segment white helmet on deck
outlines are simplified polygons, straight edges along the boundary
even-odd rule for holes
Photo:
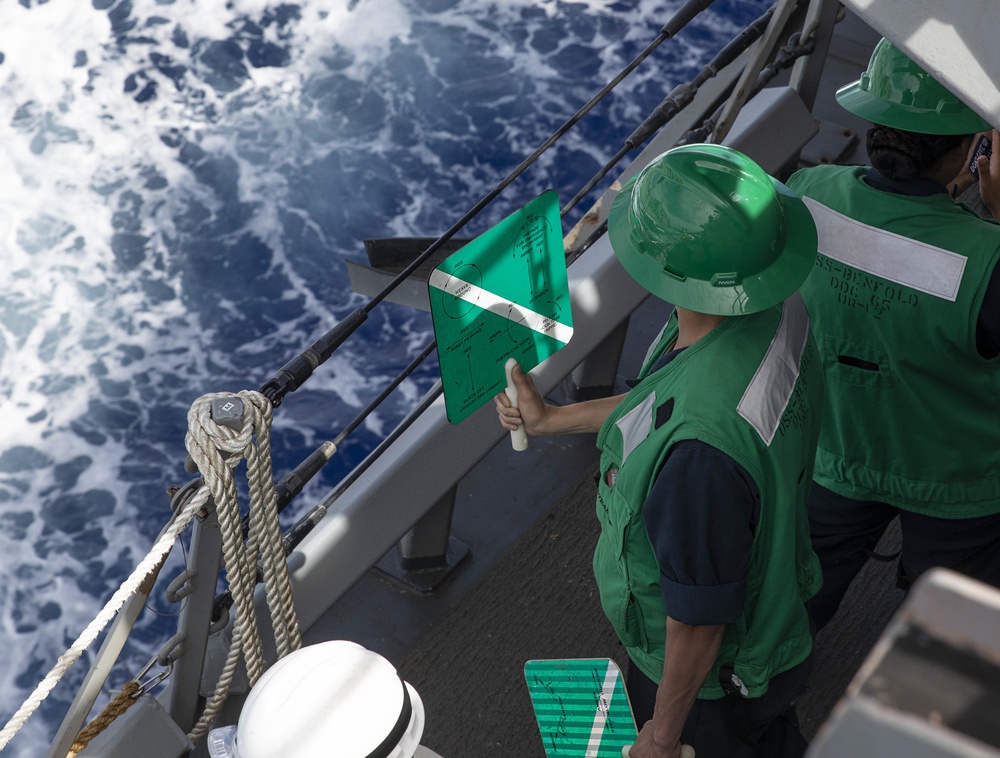
[[[238,726],[215,729],[208,736],[211,758],[411,758],[418,747],[425,721],[423,704],[414,688],[402,680],[394,667],[383,657],[350,641],[331,641],[301,648],[275,663],[253,687],[242,710]]]

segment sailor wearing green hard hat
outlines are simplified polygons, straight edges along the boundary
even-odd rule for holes
[[[709,144],[677,148],[652,163],[620,191],[609,214],[608,231],[614,252],[629,274],[653,294],[673,304],[702,313],[727,316],[754,313],[778,304],[795,291],[813,266],[816,250],[814,225],[807,209],[798,197],[745,156],[730,148]]]
[[[808,676],[812,639],[805,603],[820,583],[819,565],[810,547],[805,508],[822,403],[823,384],[805,307],[795,291],[814,265],[817,236],[809,214],[800,199],[744,155],[728,147],[707,144],[676,147],[655,159],[620,190],[609,212],[609,239],[622,266],[644,287],[676,307],[651,346],[631,390],[625,394],[563,406],[546,405],[529,376],[514,371],[520,407],[513,408],[502,392],[495,399],[501,424],[509,430],[522,423],[530,435],[594,431],[601,454],[596,509],[601,528],[593,562],[602,606],[628,653],[627,688],[640,731],[629,758],[676,757],[692,746],[699,758],[755,756],[760,745],[784,740],[791,756],[806,750],[792,706]]]
[[[813,543],[823,565],[824,585],[810,606],[819,629],[832,618],[855,575],[868,559],[889,523],[898,516],[903,538],[896,583],[904,590],[929,567],[945,566],[1000,587],[1000,431],[998,397],[1000,382],[1000,227],[952,198],[978,178],[979,195],[994,218],[1000,213],[1000,159],[988,149],[1000,137],[980,115],[885,38],[875,48],[865,73],[837,92],[837,101],[847,110],[874,123],[865,136],[871,166],[817,166],[794,173],[787,184],[806,201],[820,234],[818,264],[801,289],[812,318],[828,388],[809,510]],[[985,150],[969,151],[981,131]]]
[[[972,109],[942,85],[888,40],[883,38],[875,47],[867,69],[858,80],[839,89],[835,97],[842,107],[868,121],[897,129],[928,134],[970,134],[991,129],[990,125]]]

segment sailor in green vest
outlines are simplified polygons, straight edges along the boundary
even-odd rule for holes
[[[602,605],[629,655],[627,686],[640,731],[630,758],[675,758],[688,743],[700,758],[735,758],[771,755],[779,742],[794,756],[806,750],[792,707],[807,678],[813,641],[805,603],[820,585],[819,564],[809,544],[806,504],[822,405],[823,381],[806,309],[795,291],[814,265],[815,229],[802,201],[740,152],[718,145],[690,145],[667,151],[637,174],[617,195],[609,214],[610,243],[623,266],[643,287],[676,307],[651,348],[629,393],[560,407],[545,405],[528,376],[515,369],[519,408],[512,408],[504,392],[495,399],[502,426],[512,430],[522,423],[530,435],[596,431],[601,455],[596,510],[602,528],[593,562]]]
[[[837,99],[845,109],[874,123],[865,142],[872,167],[821,165],[794,173],[788,185],[803,197],[817,224],[820,255],[801,292],[810,312],[827,382],[827,399],[809,510],[815,548],[823,565],[824,587],[810,604],[818,629],[834,615],[852,579],[872,554],[889,521],[899,516],[902,542],[897,585],[905,590],[926,569],[942,565],[1000,587],[1000,273],[1000,226],[952,199],[960,188],[953,178],[967,173],[974,134],[989,129],[989,124],[887,40],[880,41],[862,78],[838,91]],[[977,159],[980,194],[995,217],[1000,211],[1000,163],[995,155]]]

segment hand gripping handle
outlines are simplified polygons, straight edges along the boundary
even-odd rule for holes
[[[691,746],[685,744],[681,746],[681,758],[695,758],[695,749]],[[625,745],[622,749],[622,754],[623,758],[629,758],[631,745]]]
[[[512,377],[511,373],[514,366],[518,365],[516,359],[512,357],[507,360],[505,367],[506,385],[505,392],[513,407],[518,408],[518,401],[517,390]],[[523,451],[527,449],[528,445],[528,438],[522,423],[517,429],[511,432],[511,438],[512,448],[516,451]]]

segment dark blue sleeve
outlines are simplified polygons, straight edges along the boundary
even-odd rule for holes
[[[977,324],[977,347],[981,356],[985,358],[993,358],[1000,354],[1000,264],[994,269],[987,287]]]
[[[759,495],[756,485],[742,466],[718,449],[697,440],[686,440],[675,445],[669,453],[643,506],[643,516],[648,534],[660,567],[663,602],[668,616],[689,625],[715,625],[735,622],[742,610],[745,594],[745,576],[759,512]]]

